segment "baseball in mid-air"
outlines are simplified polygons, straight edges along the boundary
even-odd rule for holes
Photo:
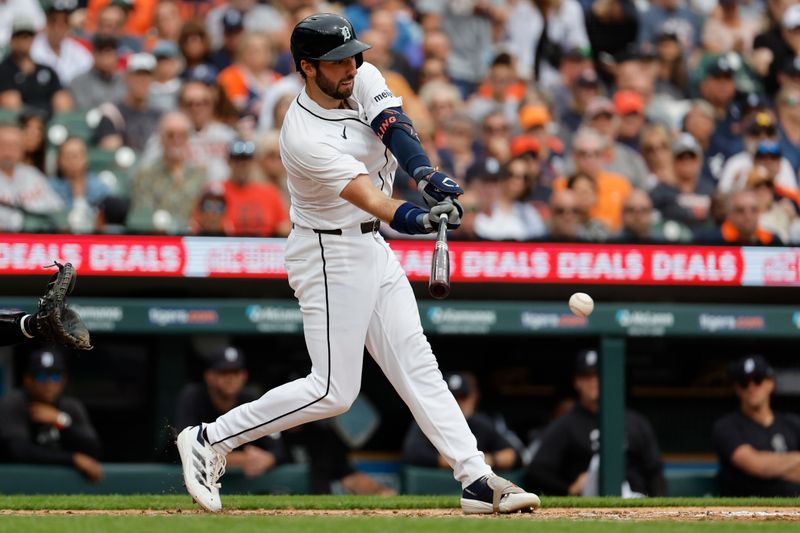
[[[594,301],[587,293],[573,293],[569,300],[569,307],[573,314],[582,317],[588,317],[592,312],[594,308]]]

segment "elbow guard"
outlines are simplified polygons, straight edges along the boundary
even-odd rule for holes
[[[396,158],[402,169],[411,176],[415,176],[415,171],[421,167],[433,167],[422,146],[417,133],[409,117],[398,107],[386,108],[379,113],[371,123],[372,128],[384,144]]]

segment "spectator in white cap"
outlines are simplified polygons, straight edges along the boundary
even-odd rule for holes
[[[24,17],[31,21],[36,32],[44,27],[45,21],[45,16],[40,3],[38,1],[22,0],[0,0],[0,48],[5,49],[8,47],[11,38],[13,21],[17,17]]]
[[[64,90],[56,72],[52,68],[36,63],[31,57],[30,52],[36,29],[32,20],[22,15],[16,15],[12,24],[12,33],[8,55],[0,64],[0,108],[20,109],[24,105],[34,107],[48,113],[69,110],[74,105],[68,92]]]
[[[156,129],[161,112],[149,106],[150,88],[153,82],[153,75],[156,65],[156,60],[150,53],[132,54],[128,60],[126,78],[127,92],[121,101],[113,104],[105,104],[100,107],[103,116],[93,135],[93,141],[104,149],[112,150],[124,145],[141,152],[147,140]]]
[[[35,36],[31,49],[31,57],[36,62],[53,68],[57,73],[62,84],[68,87],[74,78],[90,69],[93,63],[92,55],[87,48],[69,35],[70,29],[69,17],[78,7],[78,0],[48,0],[45,5],[46,15],[46,24],[43,31]]]

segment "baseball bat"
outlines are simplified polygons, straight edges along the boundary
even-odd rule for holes
[[[449,295],[451,287],[450,282],[450,268],[449,251],[447,241],[447,222],[448,218],[446,214],[441,214],[439,222],[439,227],[432,260],[431,271],[429,283],[429,292],[432,297],[438,299],[444,299]]]

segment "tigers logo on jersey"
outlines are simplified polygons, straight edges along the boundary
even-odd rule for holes
[[[345,41],[348,41],[352,39],[352,36],[350,31],[348,27],[344,26],[340,28],[341,32]]]

